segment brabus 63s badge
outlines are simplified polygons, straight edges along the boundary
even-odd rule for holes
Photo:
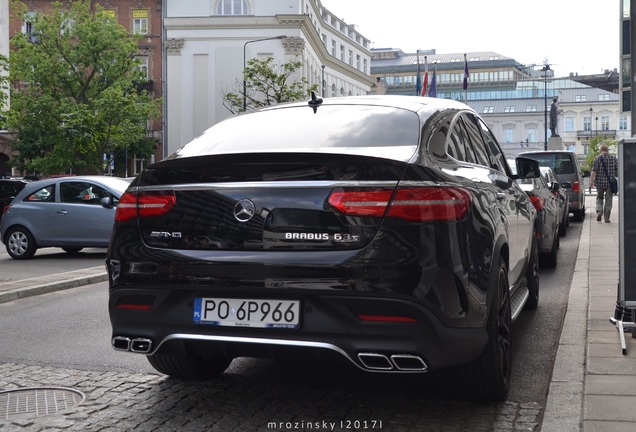
[[[330,240],[337,243],[350,243],[357,242],[361,239],[359,235],[355,235],[339,233],[332,234],[328,233],[312,232],[296,232],[292,233],[288,232],[284,234],[285,240],[299,240],[322,241],[326,241]]]

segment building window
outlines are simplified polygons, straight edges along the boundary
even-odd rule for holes
[[[138,70],[140,71],[141,76],[144,80],[148,80],[149,78],[149,72],[148,74],[149,66],[149,57],[147,56],[138,56],[136,57],[139,62],[138,66]]]
[[[133,33],[138,34],[149,34],[148,23],[148,10],[142,9],[134,9],[133,12]]]
[[[332,40],[332,46],[331,53],[333,57],[336,57],[336,41],[334,40]]]
[[[483,113],[486,114],[494,113],[494,106],[487,106],[483,108]]]
[[[340,60],[343,62],[345,62],[345,47],[344,45],[340,45]]]
[[[322,38],[323,44],[327,50],[327,36],[326,34],[322,34]]]
[[[360,70],[361,66],[361,59],[360,55],[356,55],[356,69]]]
[[[606,131],[608,131],[610,128],[610,117],[608,116],[602,116],[601,119],[601,130]]]
[[[574,117],[566,117],[565,120],[565,131],[568,132],[572,132],[574,131],[574,127],[575,121]]]
[[[512,129],[505,129],[505,141],[506,143],[510,143],[513,142],[514,134],[514,130]]]
[[[367,59],[364,59],[363,62],[363,73],[367,74],[368,66]]]
[[[537,110],[537,106],[535,105],[527,105],[526,110],[526,112],[536,112]]]
[[[507,106],[504,108],[504,112],[508,113],[515,112],[516,110],[516,106]]]
[[[527,137],[528,142],[533,143],[537,142],[536,141],[536,129],[534,128],[530,128],[528,129],[527,130]]]
[[[585,116],[587,117],[583,117],[583,130],[586,131],[591,131],[591,117]]]
[[[622,130],[627,130],[627,117],[625,116],[620,116],[619,123],[619,129]]]
[[[248,15],[248,6],[246,0],[219,0],[217,7],[217,15]]]
[[[332,97],[335,97],[336,95],[336,88],[335,84],[332,84]]]
[[[27,35],[30,42],[36,42],[37,38],[34,32],[33,23],[35,16],[35,12],[28,12],[25,17],[25,20],[23,24],[22,29],[23,34]]]
[[[598,96],[598,100],[601,101],[609,101],[610,99],[610,95],[608,94],[599,94]]]
[[[587,101],[587,95],[576,95],[575,98],[575,102],[583,102]]]
[[[352,66],[353,66],[353,51],[351,50],[349,50],[349,65]]]

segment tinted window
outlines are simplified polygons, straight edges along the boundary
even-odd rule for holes
[[[25,201],[34,201],[51,202],[55,202],[55,185],[53,184],[48,186],[47,186],[36,191],[25,198]]]
[[[459,160],[471,163],[476,163],[475,157],[467,138],[463,123],[459,118],[454,125],[450,136],[449,147],[453,149],[454,157]]]
[[[177,152],[173,157],[191,157],[205,155],[233,154],[249,152],[279,152],[344,153],[377,156],[400,160],[408,160],[414,153],[419,143],[420,131],[420,120],[417,114],[406,110],[382,106],[326,105],[317,107],[315,113],[311,106],[302,106],[274,109],[233,117],[217,124]]]
[[[466,125],[469,130],[469,134],[472,146],[476,157],[477,163],[489,167],[491,166],[487,148],[481,136],[476,134],[474,129],[472,129],[475,124],[474,116],[470,115],[465,115]]]
[[[68,203],[98,205],[101,203],[101,199],[109,196],[109,193],[101,187],[88,182],[64,182],[60,184],[61,202]]]
[[[506,163],[505,158],[496,140],[485,123],[480,119],[478,119],[477,122],[487,148],[492,160],[492,167],[506,173]]]
[[[543,154],[533,154],[523,155],[539,161],[540,166],[548,167],[552,169],[555,174],[572,174],[576,173],[576,168],[574,163],[570,154],[558,153],[547,153]]]

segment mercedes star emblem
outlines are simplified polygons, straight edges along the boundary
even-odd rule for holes
[[[242,199],[234,206],[234,217],[240,222],[246,222],[252,219],[255,214],[256,210],[256,206],[251,200],[247,199]]]

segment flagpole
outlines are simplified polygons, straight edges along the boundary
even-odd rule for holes
[[[428,80],[428,69],[427,56],[425,56],[425,73],[421,96],[427,96]]]
[[[463,83],[464,93],[464,103],[467,103],[467,91],[469,74],[468,67],[467,59],[467,55],[465,53],[464,55],[465,66],[464,69],[464,79]]]
[[[420,77],[421,72],[419,56],[419,50],[420,52],[419,48],[416,52],[417,64],[417,68],[416,87],[415,92],[416,96],[419,96],[421,91],[421,75]]]

